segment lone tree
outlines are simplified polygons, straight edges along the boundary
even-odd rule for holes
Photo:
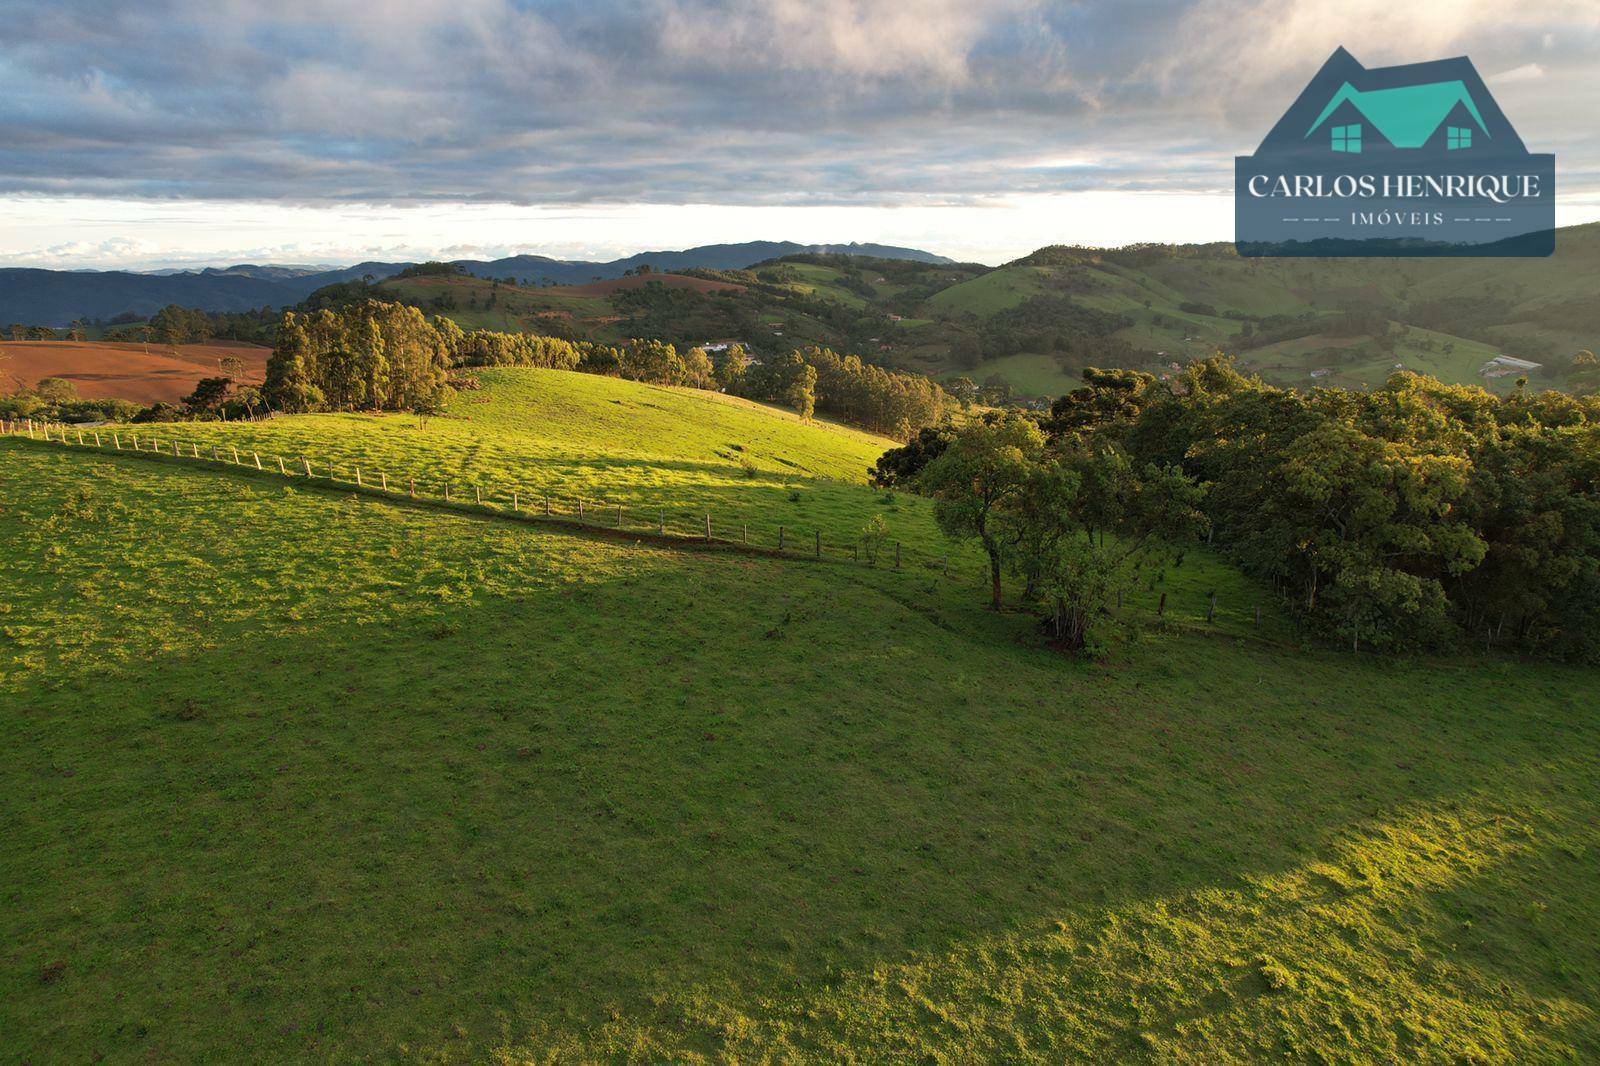
[[[1002,606],[1001,572],[1004,547],[999,515],[1025,491],[1042,454],[1046,438],[1032,421],[1017,416],[995,415],[963,427],[939,456],[924,468],[918,480],[922,490],[936,499],[935,519],[946,536],[956,540],[977,539],[989,558],[991,583],[991,608],[998,611]]]
[[[1118,447],[1074,448],[1037,465],[1016,504],[1001,515],[1002,541],[1009,546],[1013,568],[1047,604],[1053,635],[1067,650],[1078,651],[1087,647],[1093,622],[1105,611],[1117,589],[1130,585],[1141,568],[1158,563],[1177,544],[1202,534],[1209,524],[1200,509],[1205,490],[1176,469],[1149,464],[1139,471]]]

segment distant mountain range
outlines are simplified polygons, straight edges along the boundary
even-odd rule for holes
[[[244,265],[188,271],[131,272],[123,271],[69,271],[0,267],[0,322],[63,327],[80,318],[108,319],[129,311],[143,317],[170,303],[212,311],[236,311],[293,305],[324,285],[364,278],[385,279],[414,264],[403,262],[366,262],[347,267]],[[840,254],[944,264],[954,261],[922,250],[867,243],[832,244],[758,241],[637,254],[608,262],[568,261],[527,254],[494,260],[454,260],[471,275],[488,278],[511,278],[523,284],[578,284],[615,278],[643,265],[665,272],[696,267],[721,270],[740,269],[774,258],[803,253]]]

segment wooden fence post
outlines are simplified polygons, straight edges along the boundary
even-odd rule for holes
[[[81,446],[84,444],[84,440],[83,435],[81,429],[76,431],[77,441],[78,445]]]
[[[1207,623],[1214,623],[1216,607],[1216,594],[1214,590],[1209,593]]]
[[[519,498],[517,490],[513,490],[512,495],[512,509],[514,513],[518,513],[520,509],[519,506]]]
[[[664,509],[659,512],[658,519],[658,535],[664,535],[665,529],[665,514]]]
[[[447,480],[443,486],[443,497],[446,502],[449,502],[450,498],[449,491],[449,484]]]
[[[94,431],[95,445],[97,448],[101,447],[101,440],[100,435],[97,430]]]
[[[239,465],[239,456],[237,448],[234,446],[230,446],[233,458],[232,460],[235,465]]]
[[[544,515],[548,517],[551,515],[551,505],[549,496],[547,494],[543,496],[543,505]]]
[[[27,421],[27,430],[29,438],[33,440],[33,423],[31,417]]]
[[[262,465],[258,452],[251,452],[254,460],[255,466],[258,471],[262,470]]]
[[[708,511],[705,516],[705,539],[708,544],[712,541],[712,522],[711,515]]]
[[[481,488],[475,484],[474,487],[475,501],[478,505],[482,504]]]
[[[814,539],[815,557],[819,559],[821,558],[821,553],[820,530],[816,530],[814,533]]]
[[[354,469],[354,476],[358,488],[363,487],[362,476],[359,468],[357,465]]]
[[[302,457],[302,461],[304,465],[305,475],[309,480],[313,475],[311,465],[308,458]]]
[[[1167,594],[1164,590],[1160,596],[1158,604],[1158,617],[1163,616],[1167,598]]]
[[[119,435],[115,432],[113,432],[114,442],[115,446],[115,450],[121,450],[120,439]]]
[[[1260,625],[1261,609],[1259,604],[1256,604],[1254,610],[1254,623],[1258,628]]]
[[[286,468],[283,460],[281,456],[276,457],[280,472],[280,475],[287,476]]]
[[[616,528],[621,528],[623,524],[623,506],[620,504],[617,505],[616,520]]]
[[[782,552],[784,548],[785,532],[784,527],[780,524],[778,531],[778,551]]]
[[[901,543],[896,540],[896,546],[895,569],[898,570],[901,568]]]
[[[577,501],[578,507],[578,519],[581,524],[584,520],[584,504],[583,500],[580,496]]]
[[[748,524],[744,522],[741,526],[741,543],[747,545],[748,545]]]
[[[414,499],[416,496],[415,481],[413,477],[412,479],[409,479],[409,491],[410,497]]]
[[[387,476],[385,472],[380,472],[380,486],[382,491],[387,492]]]

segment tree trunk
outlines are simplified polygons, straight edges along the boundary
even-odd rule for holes
[[[989,553],[991,584],[991,610],[1000,611],[1002,607],[1001,569],[998,551],[991,549]]]

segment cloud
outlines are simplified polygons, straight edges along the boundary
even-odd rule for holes
[[[1545,68],[1539,63],[1529,63],[1492,75],[1485,80],[1490,84],[1507,84],[1542,79],[1545,75]]]
[[[1590,0],[1347,0],[1143,0],[1138,4],[1069,4],[1046,0],[444,0],[156,0],[62,0],[10,7],[0,54],[0,192],[164,200],[400,204],[508,202],[513,204],[980,205],[1002,197],[1072,190],[1210,192],[1228,185],[1233,153],[1250,149],[1311,73],[1341,43],[1370,65],[1467,53],[1485,70],[1501,70],[1502,101],[1531,145],[1562,144],[1566,180],[1600,184],[1600,156],[1576,100],[1596,96],[1600,8]]]

